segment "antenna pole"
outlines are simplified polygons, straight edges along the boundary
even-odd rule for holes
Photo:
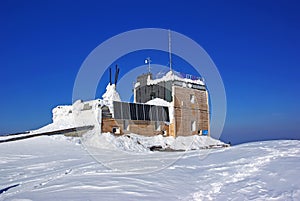
[[[169,67],[171,72],[172,70],[172,58],[171,53],[172,55],[171,50],[171,32],[169,28],[168,32],[169,44],[169,64],[170,62]]]
[[[111,86],[112,83],[112,79],[111,81],[112,76],[111,72],[111,68],[109,68],[109,83]]]
[[[151,68],[150,64],[151,62],[150,58],[149,56],[146,60],[146,63],[148,63],[148,71],[150,74]]]
[[[116,87],[118,79],[120,69],[119,68],[117,64],[116,65],[115,78],[115,83],[114,81]]]

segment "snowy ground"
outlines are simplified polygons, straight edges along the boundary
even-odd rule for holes
[[[0,144],[0,200],[300,200],[300,141],[273,141],[250,143],[222,149],[202,150],[183,152],[152,152],[129,154],[120,154],[121,152],[114,150],[97,151],[98,160],[103,159],[101,164],[87,153],[86,148],[75,139],[58,136],[52,137],[44,136],[19,141],[3,143]],[[106,166],[113,167],[142,168],[147,169],[148,165],[154,165],[156,161],[172,160],[176,162],[161,169],[157,169],[153,172],[128,173],[119,169],[111,169]],[[152,159],[150,163],[146,159],[150,154]]]

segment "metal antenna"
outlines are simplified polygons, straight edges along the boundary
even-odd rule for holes
[[[115,74],[116,72],[115,77],[115,86],[117,86],[117,84],[120,68],[119,70],[117,63],[116,66],[116,70]]]
[[[148,71],[150,74],[151,68],[150,64],[151,62],[150,57],[147,57],[145,61],[146,64],[148,64]]]
[[[112,76],[111,71],[111,66],[109,69],[109,83],[111,86],[112,83],[112,79],[111,81]]]
[[[172,55],[171,50],[171,32],[169,28],[168,32],[169,44],[169,64],[170,62],[169,67],[171,72],[172,70],[172,58],[171,53]]]

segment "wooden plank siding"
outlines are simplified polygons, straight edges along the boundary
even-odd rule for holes
[[[114,128],[119,128],[120,130],[120,134],[124,134],[135,133],[145,136],[152,136],[160,134],[163,134],[163,130],[167,132],[167,136],[169,131],[169,127],[167,124],[166,126],[164,122],[158,122],[159,126],[160,124],[160,129],[156,129],[155,126],[155,122],[151,121],[133,120],[124,120],[109,118],[103,118],[102,120],[102,124],[101,129],[102,127],[102,132],[112,132],[113,127]],[[124,128],[124,121],[127,121],[128,125],[127,128]]]
[[[198,134],[203,130],[209,130],[209,115],[207,93],[206,91],[194,89],[178,87],[179,86],[173,86],[174,113],[175,123],[175,136],[187,136],[191,135]],[[196,127],[194,131],[192,131],[192,121],[195,121]],[[194,97],[194,102],[191,102],[190,96],[193,95]]]

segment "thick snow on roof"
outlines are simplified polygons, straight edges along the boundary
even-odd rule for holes
[[[147,102],[146,103],[146,104],[153,105],[168,107],[169,109],[169,115],[170,123],[173,123],[174,119],[174,106],[173,108],[172,103],[168,102],[167,101],[160,98],[156,98],[151,100]]]
[[[167,102],[167,101],[160,98],[157,98],[150,100],[147,102],[145,103],[151,105],[155,105],[169,107],[170,106],[170,102]]]
[[[47,125],[36,130],[34,130],[30,131],[30,134],[37,133],[49,132],[59,130],[77,127],[88,126],[92,125],[97,126],[99,126],[100,122],[99,116],[100,110],[98,105],[103,105],[102,100],[98,99],[90,101],[88,101],[82,102],[84,101],[78,100],[72,104],[74,105],[61,105],[54,108],[53,107],[52,113],[53,117],[52,118],[53,122]]]
[[[116,92],[116,88],[115,84],[108,84],[106,88],[106,92],[104,93],[102,97],[104,99],[102,100],[109,101],[121,101],[120,97],[117,91]]]
[[[181,81],[187,83],[192,83],[201,85],[205,85],[205,83],[201,80],[200,79],[194,80],[186,78],[183,78],[178,75],[172,71],[168,71],[170,72],[166,73],[163,77],[156,79],[151,80],[149,76],[147,80],[147,85],[154,85],[159,83],[162,82],[176,80]]]

